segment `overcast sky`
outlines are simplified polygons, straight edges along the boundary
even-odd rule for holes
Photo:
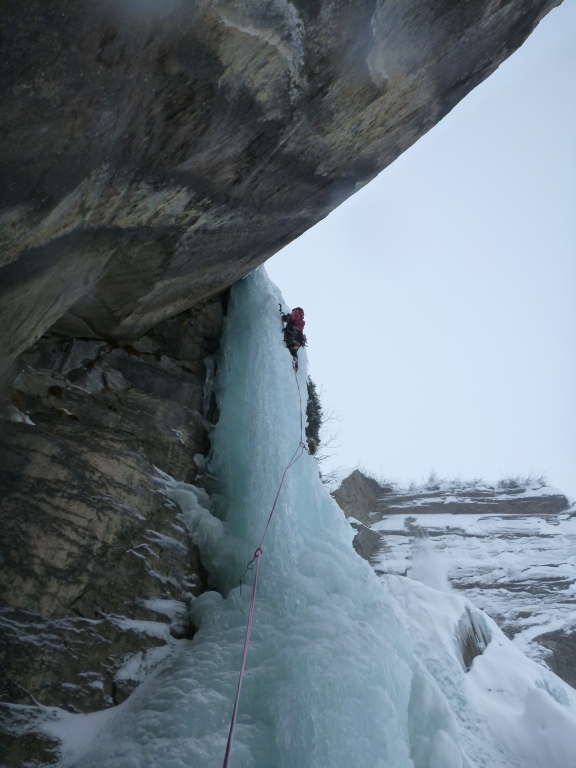
[[[553,485],[576,497],[576,0],[567,0],[544,19],[525,45],[396,162],[324,220],[270,260],[265,266],[291,306],[302,305],[306,312],[311,377],[324,388],[324,407],[335,407],[341,416],[339,447],[332,465],[361,466],[395,480],[422,479],[434,468],[440,476],[497,480],[508,475],[545,472]]]

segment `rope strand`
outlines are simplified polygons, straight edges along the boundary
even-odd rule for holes
[[[293,370],[298,391],[300,414],[300,442],[284,471],[259,545],[255,551],[252,559],[247,565],[245,573],[255,564],[255,573],[243,651],[238,683],[229,732],[223,764],[223,768],[228,768],[229,764],[240,697],[251,633],[255,606],[259,572],[260,558],[263,553],[263,545],[275,511],[287,472],[299,459],[303,454],[306,447],[303,441],[303,420],[302,397],[296,369]]]

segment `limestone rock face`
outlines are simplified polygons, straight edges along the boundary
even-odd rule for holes
[[[419,579],[427,575],[431,580],[427,585],[437,588],[442,582],[461,592],[493,618],[503,631],[528,656],[550,668],[570,685],[575,685],[576,653],[576,560],[572,543],[576,521],[576,505],[558,490],[545,486],[541,478],[509,478],[491,486],[481,481],[441,480],[433,476],[421,486],[380,485],[357,470],[344,480],[333,496],[348,517],[362,522],[349,521],[356,532],[353,544],[358,554],[368,560],[378,575],[392,574]],[[464,616],[457,633],[464,667],[468,670],[474,657],[481,653],[487,642],[473,616]],[[422,542],[428,542],[431,547],[422,549]]]
[[[74,711],[92,711],[121,702],[181,638],[191,637],[187,604],[205,589],[206,575],[195,546],[162,489],[162,470],[185,482],[210,482],[204,473],[202,455],[210,448],[207,429],[216,415],[211,382],[223,319],[221,299],[217,298],[163,323],[128,347],[114,347],[103,340],[69,339],[48,334],[18,359],[18,373],[0,425],[0,674],[3,703],[55,705]],[[20,736],[14,741],[0,735],[7,752],[0,757],[1,764],[20,766],[37,753],[47,759],[37,739],[27,747]],[[15,713],[8,710],[8,733]]]
[[[354,549],[361,557],[370,562],[371,558],[381,549],[381,539],[379,534],[366,525],[353,519],[349,523],[356,532],[353,542]]]
[[[354,518],[368,527],[389,514],[400,514],[416,511],[420,514],[446,513],[453,514],[532,514],[537,515],[558,514],[568,510],[571,504],[563,493],[541,487],[533,489],[512,480],[510,484],[490,485],[477,481],[470,482],[448,481],[429,482],[424,485],[410,488],[402,488],[394,484],[381,485],[374,479],[365,475],[359,470],[354,470],[332,494],[346,516]]]
[[[129,342],[166,319],[223,290],[318,221],[403,152],[514,51],[558,0],[362,0],[352,3],[321,0],[5,0],[0,18],[2,111],[0,118],[0,294],[1,360],[12,359],[54,325],[71,335]]]
[[[381,494],[372,517],[372,523],[389,514],[398,514],[416,510],[421,514],[447,513],[452,514],[488,514],[521,515],[539,515],[558,514],[568,510],[571,504],[563,493],[552,491],[539,495],[520,485],[508,488],[484,485],[480,483],[460,484],[441,483],[436,487],[422,487],[413,491],[401,491],[391,488],[385,488]]]
[[[573,687],[576,687],[576,631],[572,627],[572,631],[567,631],[563,629],[558,630],[538,636],[537,642],[549,651],[546,660],[549,667],[560,677]]]
[[[356,519],[365,526],[369,526],[373,522],[379,498],[383,495],[383,491],[379,483],[374,479],[365,475],[359,470],[354,470],[349,476],[344,479],[340,485],[332,494],[346,516]]]

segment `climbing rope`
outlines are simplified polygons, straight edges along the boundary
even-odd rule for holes
[[[227,743],[223,764],[223,768],[228,768],[230,757],[240,697],[251,633],[256,599],[260,560],[263,550],[263,545],[275,511],[287,472],[299,459],[303,454],[306,448],[303,439],[303,413],[301,392],[296,369],[293,369],[299,397],[300,419],[300,441],[298,446],[284,470],[261,540],[255,551],[252,559],[247,565],[245,572],[254,568],[255,572],[249,612],[238,683]]]

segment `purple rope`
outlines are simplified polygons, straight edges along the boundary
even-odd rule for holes
[[[255,554],[255,558],[256,564],[253,589],[247,627],[240,672],[237,690],[231,722],[223,764],[223,768],[227,768],[229,763],[238,708],[248,649],[253,620],[259,571],[260,558],[262,551],[259,547]]]

